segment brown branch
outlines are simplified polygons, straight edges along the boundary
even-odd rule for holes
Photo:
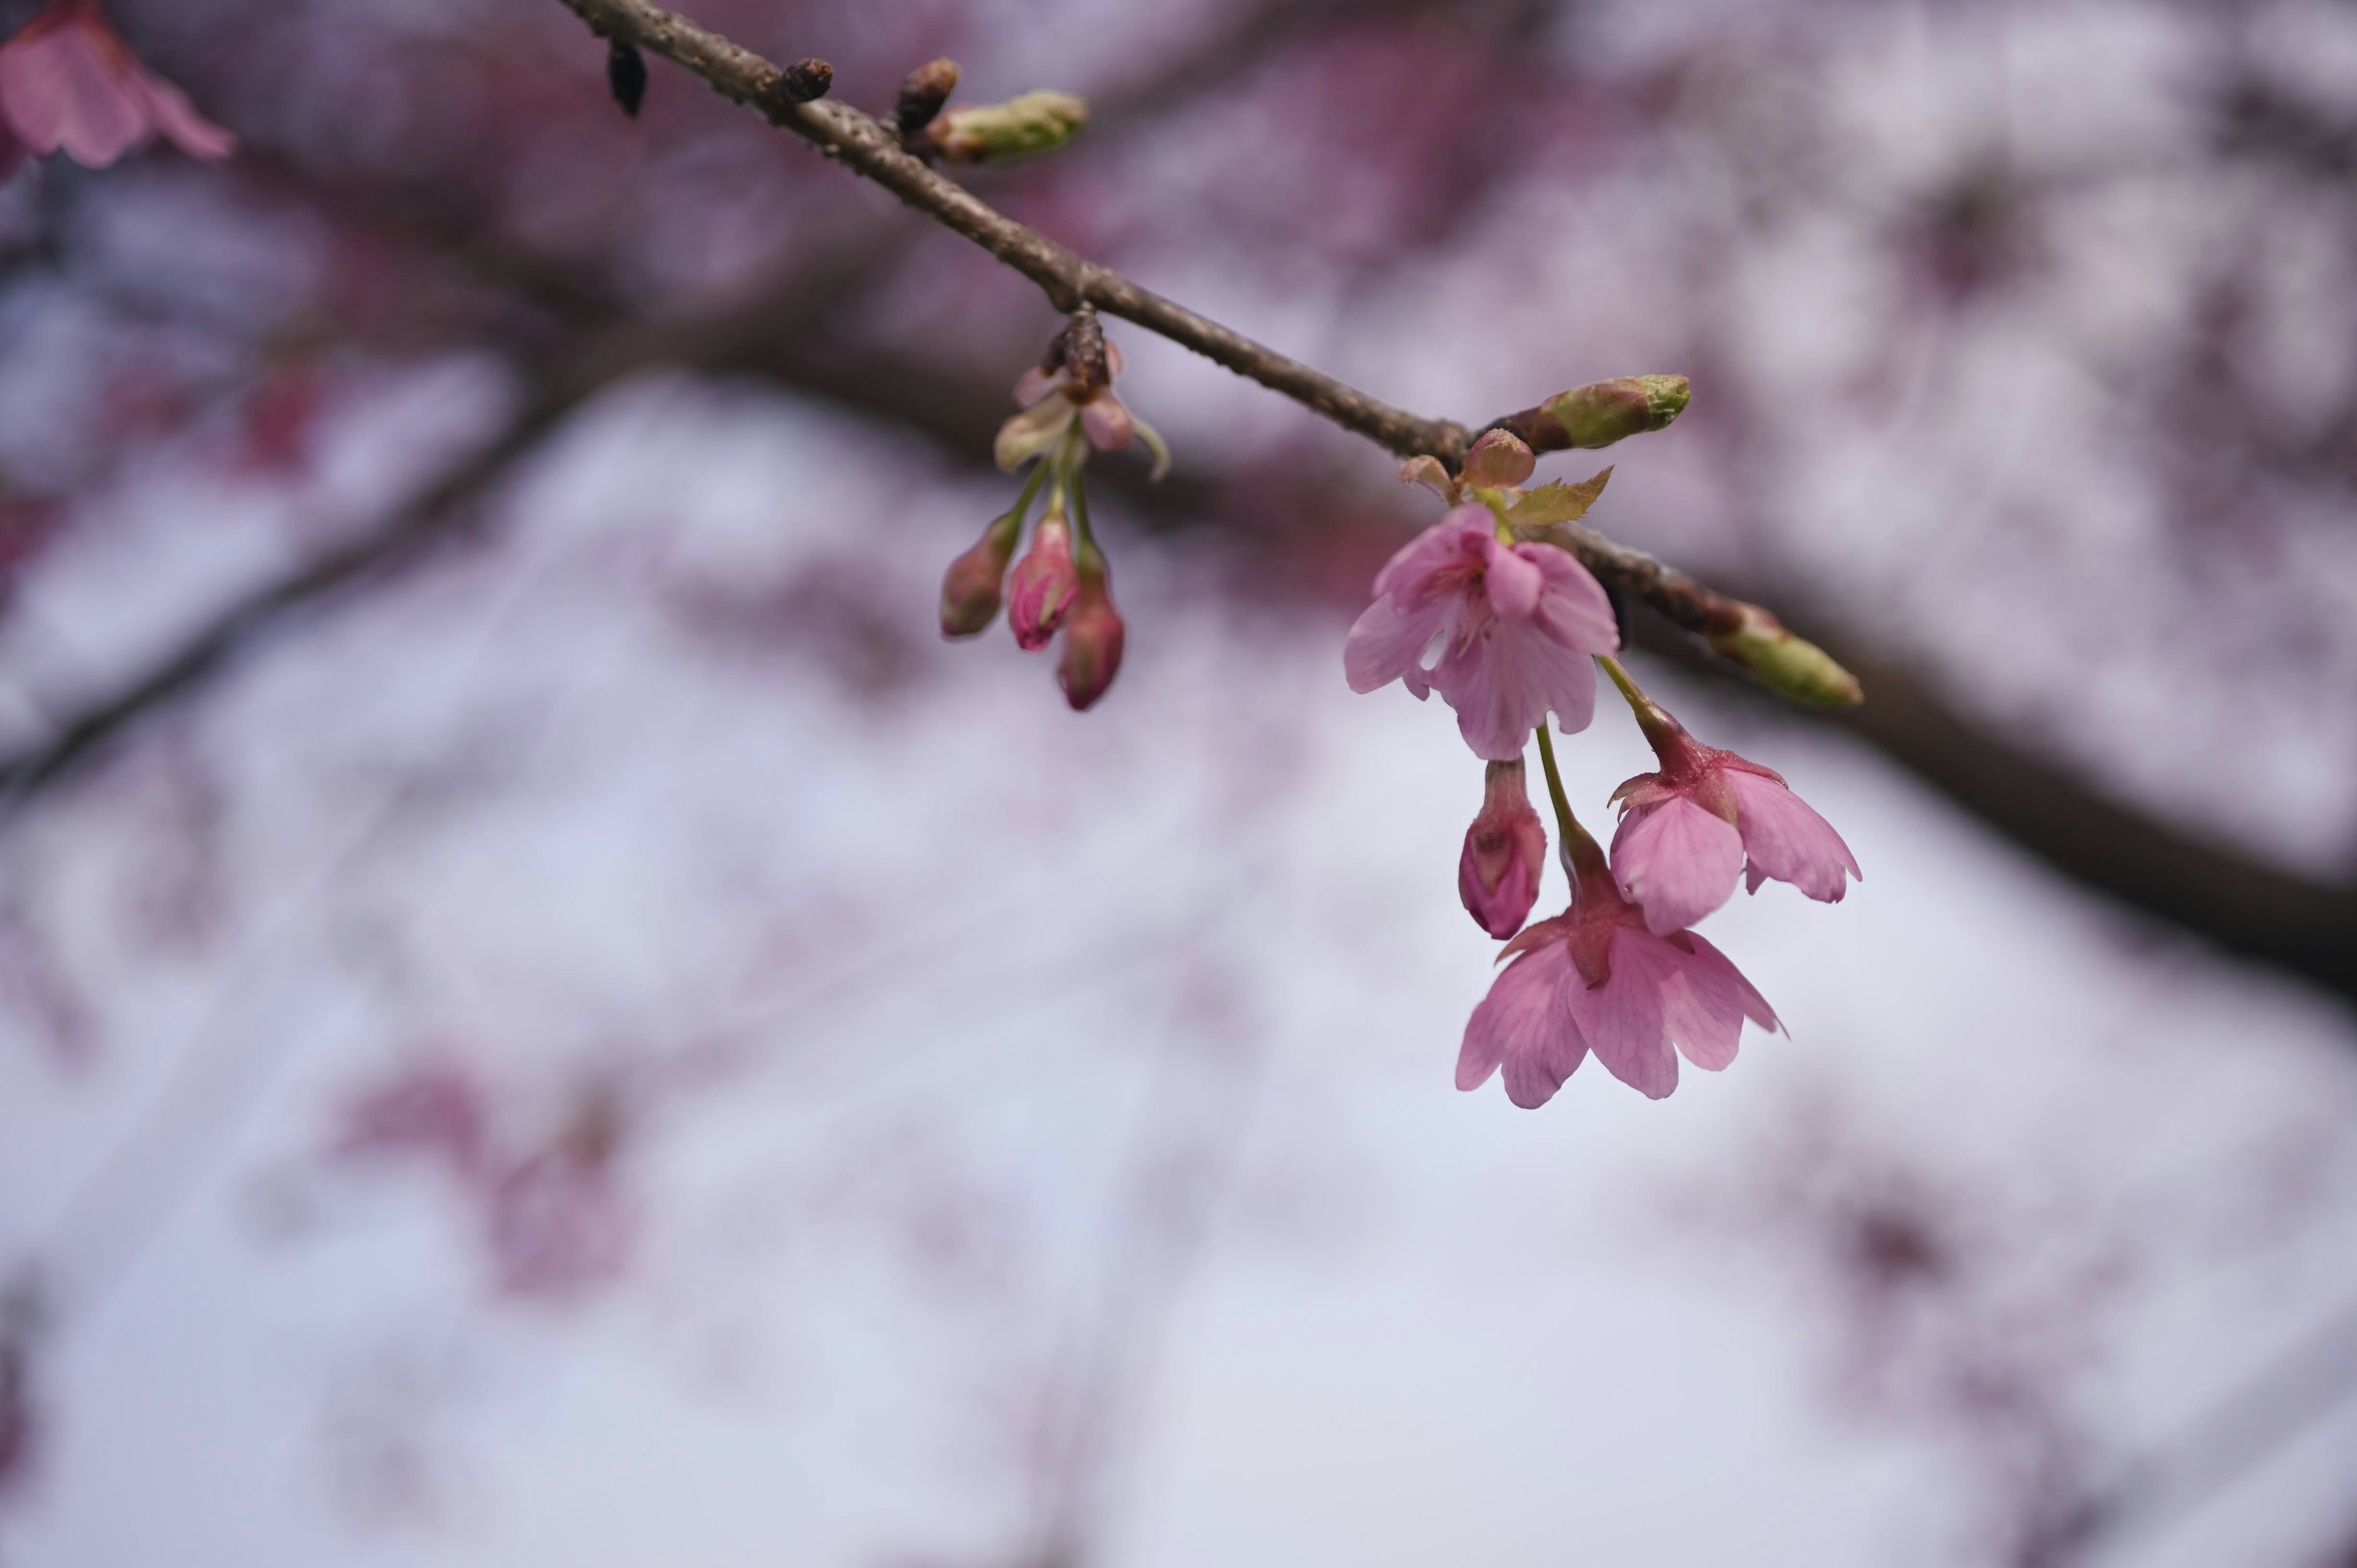
[[[1086,304],[1156,332],[1284,395],[1402,456],[1430,455],[1454,466],[1462,457],[1467,431],[1455,422],[1426,419],[1383,403],[1129,281],[1007,217],[905,151],[892,130],[857,110],[832,100],[801,103],[780,87],[785,74],[778,66],[645,0],[561,0],[602,37],[626,38],[687,69],[722,94],[755,110],[982,249],[1039,285],[1060,312]]]

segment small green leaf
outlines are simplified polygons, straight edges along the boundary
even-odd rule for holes
[[[1604,491],[1613,468],[1608,467],[1588,479],[1575,485],[1555,480],[1528,492],[1507,510],[1508,521],[1519,527],[1541,527],[1577,521],[1592,507]]]

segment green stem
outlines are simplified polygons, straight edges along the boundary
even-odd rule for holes
[[[1567,876],[1577,887],[1583,872],[1603,865],[1603,853],[1594,839],[1585,831],[1573,813],[1558,769],[1548,725],[1542,720],[1535,732],[1548,792],[1558,824],[1560,854]]]

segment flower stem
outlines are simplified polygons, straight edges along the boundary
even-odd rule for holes
[[[1561,779],[1547,725],[1542,720],[1535,732],[1544,772],[1559,830],[1559,854],[1566,876],[1577,889],[1583,872],[1601,868],[1605,861],[1602,850],[1574,816]]]
[[[1637,686],[1616,658],[1609,655],[1597,655],[1597,660],[1629,704],[1638,724],[1647,741],[1666,761],[1683,729],[1677,722]]]

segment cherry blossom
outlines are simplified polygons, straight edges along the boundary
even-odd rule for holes
[[[1495,762],[1519,758],[1534,730],[1551,712],[1566,733],[1584,728],[1592,718],[1596,675],[1589,658],[1619,648],[1618,629],[1609,600],[1593,576],[1567,553],[1548,543],[1511,543],[1500,537],[1496,515],[1483,503],[1457,506],[1392,557],[1374,581],[1375,600],[1353,625],[1345,645],[1345,671],[1352,690],[1366,693],[1397,679],[1418,699],[1436,690],[1457,712],[1460,732],[1475,754]],[[1424,659],[1437,643],[1439,655],[1428,669]]]
[[[1484,805],[1466,832],[1458,870],[1458,889],[1466,908],[1484,930],[1501,940],[1521,929],[1535,901],[1546,848],[1546,836],[1528,798],[1523,762],[1515,761],[1487,764]]]
[[[1699,1069],[1719,1071],[1735,1060],[1745,1018],[1766,1029],[1781,1026],[1767,1002],[1718,950],[1693,931],[1655,932],[1616,885],[1600,849],[1576,823],[1566,823],[1576,896],[1564,915],[1529,926],[1501,954],[1512,960],[1468,1020],[1455,1078],[1459,1090],[1475,1090],[1501,1068],[1508,1099],[1526,1110],[1545,1103],[1592,1050],[1614,1076],[1652,1099],[1664,1098],[1677,1087],[1679,1055]]]
[[[1700,744],[1675,719],[1637,690],[1616,664],[1609,668],[1636,710],[1641,726],[1662,763],[1661,770],[1629,779],[1614,794],[1624,811],[1612,845],[1611,863],[1620,891],[1643,908],[1649,929],[1660,935],[1691,925],[1725,904],[1746,872],[1751,892],[1770,878],[1791,883],[1813,900],[1836,903],[1846,891],[1846,877],[1863,877],[1854,856],[1832,825],[1789,789],[1781,775],[1733,753]]]
[[[160,135],[191,156],[214,161],[227,156],[236,146],[234,135],[197,113],[181,90],[145,69],[100,12],[94,0],[55,0],[0,49],[0,174],[5,174],[22,149],[41,156],[61,150],[86,167],[105,167]]]

